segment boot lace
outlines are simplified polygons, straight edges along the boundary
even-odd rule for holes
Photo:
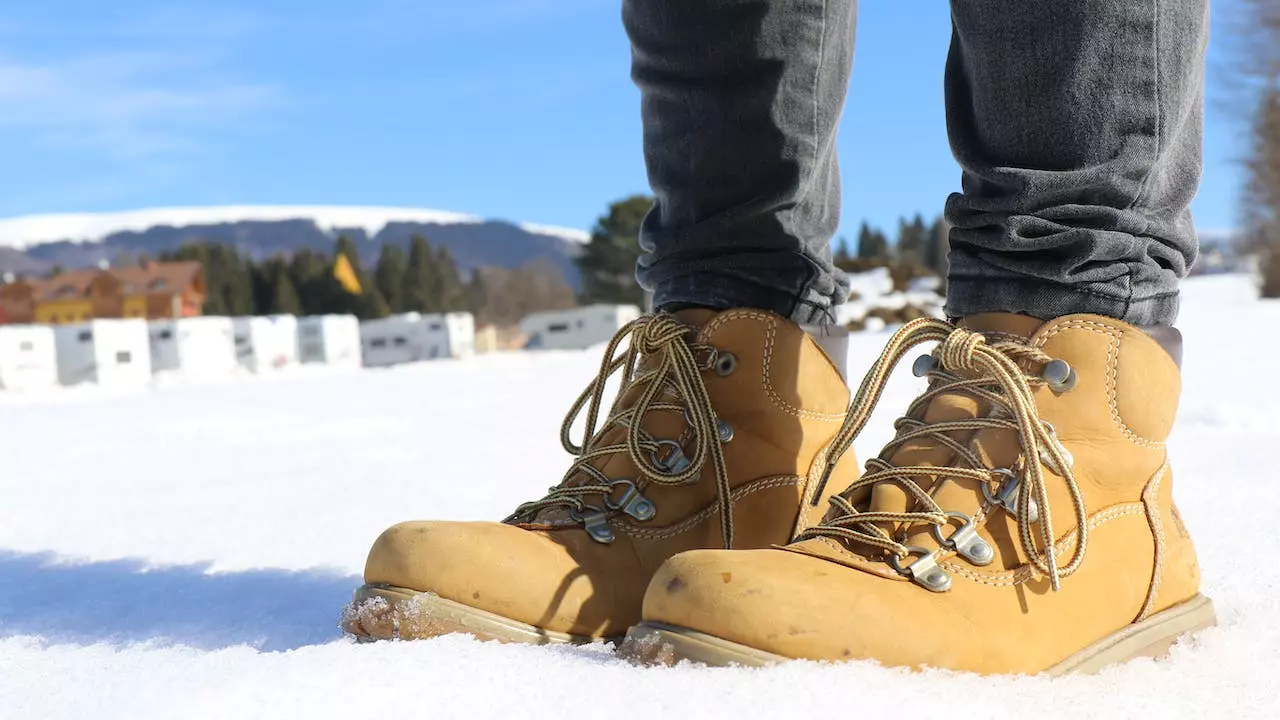
[[[576,456],[559,485],[553,486],[543,498],[520,505],[504,522],[515,524],[532,522],[541,511],[551,508],[567,509],[570,519],[583,526],[594,540],[606,543],[614,540],[610,520],[620,512],[644,522],[657,513],[653,502],[641,493],[646,484],[665,486],[685,484],[697,480],[709,459],[714,469],[723,544],[731,549],[734,534],[728,473],[722,446],[727,426],[718,421],[701,373],[714,369],[725,375],[732,371],[733,356],[690,339],[691,328],[667,314],[643,316],[623,327],[608,344],[598,374],[573,403],[561,426],[560,439],[565,450]],[[693,434],[692,456],[685,455],[683,446],[675,440],[656,438],[644,429],[644,418],[652,411],[680,411]],[[640,396],[627,407],[618,408],[616,401],[605,421],[597,428],[609,379],[622,372],[617,398],[642,385]],[[595,465],[599,460],[625,452],[641,477],[634,479],[610,478]],[[628,429],[622,443],[603,444],[604,434],[614,423]],[[585,410],[585,426],[581,444],[571,438],[573,425]],[[661,399],[665,391],[674,391],[679,403]]]
[[[1015,517],[1022,549],[1034,567],[1048,577],[1056,592],[1062,579],[1076,572],[1084,559],[1088,536],[1087,511],[1072,469],[1072,457],[1057,439],[1053,426],[1041,421],[1031,392],[1047,380],[1024,371],[1024,365],[1045,367],[1056,362],[1040,349],[1013,340],[989,343],[985,335],[927,317],[904,324],[894,335],[861,384],[829,456],[827,475],[864,427],[883,392],[889,376],[904,355],[918,345],[937,341],[940,345],[916,373],[930,376],[930,388],[913,402],[906,415],[895,423],[896,435],[878,457],[868,460],[865,474],[842,494],[831,497],[832,509],[822,523],[800,533],[795,540],[828,537],[881,549],[895,570],[930,589],[942,591],[949,587],[949,577],[936,566],[939,552],[906,545],[901,541],[912,527],[927,524],[943,550],[952,550],[982,565],[995,557],[964,513],[950,512],[939,505],[930,494],[950,479],[980,482],[988,502],[1009,512]],[[1015,469],[989,469],[972,449],[947,434],[988,429],[1015,431],[1021,447],[1021,478]],[[1043,465],[1062,477],[1074,507],[1077,529],[1071,561],[1059,566]],[[941,394],[963,391],[989,402],[994,410],[983,418],[926,423],[920,419],[929,402]],[[946,466],[896,466],[889,459],[904,442],[924,437],[955,451],[955,460]],[[849,499],[857,491],[886,483],[900,486],[915,503],[906,512],[875,512],[859,510]],[[966,523],[948,538],[943,535],[958,516]],[[979,543],[976,557],[964,552],[964,541]],[[1003,487],[993,493],[988,488],[1003,481]],[[903,561],[918,556],[916,561],[904,568]]]

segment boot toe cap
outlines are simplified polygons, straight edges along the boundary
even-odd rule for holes
[[[694,551],[675,556],[662,566],[649,586],[642,609],[645,621],[686,628],[788,658],[820,660],[886,659],[886,652],[902,645],[902,608],[892,608],[903,584],[873,576],[814,557],[776,549],[748,551]],[[898,641],[894,642],[892,625],[897,625]]]
[[[601,565],[590,547],[579,547],[566,535],[531,531],[510,525],[486,522],[413,521],[392,525],[377,538],[368,556],[364,575],[365,583],[389,585],[427,593],[542,628],[585,635],[618,630],[603,609],[617,606],[613,586],[590,569]]]

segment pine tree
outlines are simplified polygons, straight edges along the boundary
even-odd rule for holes
[[[405,311],[404,287],[408,264],[404,251],[399,247],[393,244],[387,243],[382,247],[374,274],[374,283],[388,306],[390,312],[398,313]]]
[[[362,320],[384,318],[391,314],[390,306],[377,288],[373,287],[360,296],[355,315]]]
[[[414,235],[410,242],[408,263],[402,290],[404,299],[403,306],[405,312],[435,313],[434,300],[439,295],[434,285],[436,277],[433,252],[427,240],[419,235]]]
[[[472,313],[477,327],[489,323],[493,320],[491,311],[488,285],[484,277],[483,268],[477,268],[473,273],[466,287],[467,310]]]
[[[941,217],[937,217],[928,230],[926,250],[924,260],[924,265],[940,276],[945,278],[948,268],[949,238],[948,239],[950,225]]]
[[[910,222],[903,217],[899,221],[897,248],[897,257],[900,262],[907,265],[919,265],[923,262],[928,231],[921,216],[917,214]]]
[[[887,239],[879,229],[873,229],[864,221],[859,227],[857,258],[864,260],[878,262],[882,262],[888,260],[888,244]]]
[[[622,303],[644,305],[644,293],[635,279],[636,263],[640,255],[638,236],[643,219],[653,204],[652,198],[643,196],[633,196],[610,205],[607,214],[599,218],[588,243],[575,261],[582,276],[582,302],[587,303]]]
[[[229,294],[228,309],[233,316],[247,316],[254,314],[253,278],[253,262],[247,258],[241,258],[233,248],[227,247],[231,277],[229,285]]]
[[[441,246],[436,252],[433,261],[433,272],[435,283],[435,303],[438,308],[437,312],[458,312],[466,309],[466,293],[456,263],[448,249]]]
[[[324,254],[305,248],[294,252],[289,264],[289,275],[298,295],[301,313],[307,315],[326,314],[334,311],[333,306],[332,290],[334,285],[330,271],[330,262]]]
[[[851,263],[852,259],[847,238],[842,235],[838,241],[837,249],[833,255],[833,263],[836,267],[845,268]]]
[[[302,305],[289,273],[288,268],[281,259],[275,266],[271,276],[272,290],[272,296],[267,309],[270,314],[287,314],[296,315],[301,312]]]

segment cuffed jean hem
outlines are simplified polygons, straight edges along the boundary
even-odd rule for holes
[[[1137,326],[1170,326],[1176,320],[1179,307],[1178,291],[1159,293],[1145,297],[1121,297],[1087,288],[1064,285],[1041,279],[1003,277],[950,275],[948,279],[946,313],[951,318],[961,318],[978,313],[991,312],[1019,313],[1046,320],[1073,314],[1095,314],[1121,320]]]
[[[819,293],[802,291],[800,295],[735,277],[708,274],[673,278],[655,285],[652,305],[657,312],[685,306],[697,306],[720,310],[750,308],[768,311],[801,325],[827,325],[835,322],[835,301]]]

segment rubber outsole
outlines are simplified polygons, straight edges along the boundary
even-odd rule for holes
[[[1079,651],[1044,671],[1049,676],[1096,673],[1106,667],[1140,657],[1164,657],[1177,640],[1185,635],[1217,625],[1211,600],[1201,594],[1191,599],[1123,629]],[[762,667],[787,662],[789,658],[687,628],[651,622],[644,622],[632,628],[618,650],[620,656],[642,664],[672,665],[681,661],[691,661],[712,666]]]
[[[353,601],[342,613],[341,628],[360,641],[426,639],[454,633],[465,633],[483,640],[540,645],[563,644],[582,644],[611,639],[568,634],[544,629],[428,593],[382,584],[366,584],[354,592]]]

